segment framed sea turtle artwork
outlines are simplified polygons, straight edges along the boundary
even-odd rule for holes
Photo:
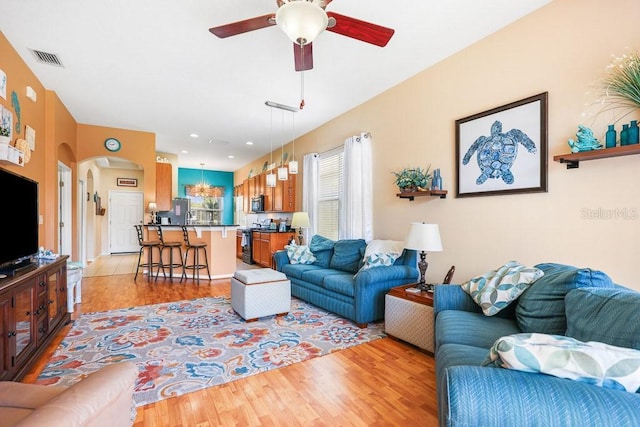
[[[456,164],[457,170],[456,197],[482,196],[539,192],[547,192],[547,107],[548,91],[530,97],[463,118],[456,120]]]

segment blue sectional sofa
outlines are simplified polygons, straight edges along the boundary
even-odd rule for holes
[[[640,393],[602,387],[594,384],[542,373],[491,366],[486,363],[489,350],[498,338],[515,334],[528,333],[560,335],[583,342],[595,341],[619,347],[640,350],[640,293],[617,285],[604,272],[552,263],[537,265],[544,273],[512,303],[494,316],[486,316],[470,296],[458,285],[436,285],[434,297],[435,329],[435,352],[439,418],[441,426],[626,426],[640,426]]]
[[[357,239],[330,241],[325,239],[314,247],[314,238],[309,246],[316,260],[310,264],[291,264],[286,250],[276,252],[274,256],[276,269],[282,272],[290,279],[292,295],[327,310],[354,321],[360,327],[384,317],[384,297],[390,288],[417,281],[419,273],[416,267],[417,257],[416,251],[405,249],[400,257],[396,259],[393,265],[371,268],[361,271],[366,245],[365,240]]]

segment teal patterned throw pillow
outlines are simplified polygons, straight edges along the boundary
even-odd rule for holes
[[[317,260],[311,251],[310,251],[308,246],[300,246],[294,244],[285,246],[285,248],[291,264],[311,264]]]
[[[510,261],[497,269],[471,279],[461,285],[462,289],[471,296],[476,303],[481,307],[484,314],[488,316],[494,315],[506,307],[515,300],[536,280],[544,275],[543,271],[537,268],[524,266],[516,261]]]
[[[501,337],[494,343],[482,365],[499,367],[528,372],[541,373],[604,387],[635,393],[640,391],[640,351],[593,341],[583,342],[566,336],[534,333],[523,333]]]

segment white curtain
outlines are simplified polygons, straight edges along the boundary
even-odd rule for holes
[[[307,245],[310,241],[310,236],[317,234],[318,208],[318,163],[319,155],[316,153],[310,153],[303,156],[303,168],[302,172],[303,184],[303,189],[302,210],[308,213],[310,221],[311,228],[303,229],[303,237]]]
[[[372,216],[372,141],[370,133],[366,132],[359,135],[346,138],[344,146],[344,191],[342,199],[339,230],[341,239],[363,239],[368,242],[373,239]]]

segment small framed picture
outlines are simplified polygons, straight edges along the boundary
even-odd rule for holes
[[[137,184],[137,179],[133,178],[117,178],[117,186],[133,187],[137,187],[138,183]]]

